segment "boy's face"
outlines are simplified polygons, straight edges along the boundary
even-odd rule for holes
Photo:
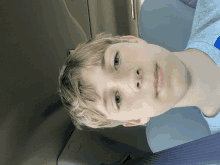
[[[185,66],[178,57],[167,50],[157,45],[149,44],[145,41],[139,38],[136,38],[137,42],[129,43],[120,43],[112,45],[105,51],[105,61],[106,65],[105,69],[100,66],[88,69],[83,72],[85,78],[95,86],[100,99],[97,103],[97,106],[100,111],[108,116],[108,119],[121,120],[119,121],[131,120],[135,121],[123,125],[128,126],[143,125],[149,121],[150,117],[154,117],[162,114],[174,107],[174,105],[187,93],[187,83]],[[161,69],[164,75],[163,82],[163,88],[157,89],[159,93],[156,99],[155,86],[155,76],[156,62]],[[107,109],[105,108],[104,99],[106,96],[106,105]],[[120,105],[120,110],[116,107]],[[115,55],[119,52],[118,56]],[[139,75],[137,72],[139,69]]]

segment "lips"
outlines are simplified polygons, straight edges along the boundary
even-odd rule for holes
[[[158,79],[158,66],[156,62],[154,77],[155,75],[154,87],[155,91],[155,95],[157,98],[157,93]]]
[[[157,97],[159,92],[160,92],[164,85],[163,78],[164,80],[164,74],[162,70],[156,62],[155,70],[155,74],[154,72],[155,78],[154,84],[155,90],[155,96]]]
[[[160,93],[162,88],[163,88],[164,84],[164,79],[163,81],[164,77],[164,74],[161,68],[158,66],[157,72],[156,76],[157,74],[157,80],[156,89],[157,93],[156,94]]]

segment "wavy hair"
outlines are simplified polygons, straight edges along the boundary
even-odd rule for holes
[[[105,53],[106,49],[110,46],[114,44],[125,42],[132,42],[121,38],[121,36],[113,36],[110,34],[106,34],[104,32],[97,35],[93,38],[84,43],[80,43],[75,49],[70,52],[61,69],[58,80],[59,81],[58,90],[62,102],[74,125],[77,129],[82,130],[86,128],[98,129],[108,128],[112,128],[123,124],[132,121],[119,121],[107,119],[106,115],[100,112],[100,110],[94,105],[99,100],[95,87],[82,76],[82,71],[87,68],[97,66],[101,66],[102,59]]]

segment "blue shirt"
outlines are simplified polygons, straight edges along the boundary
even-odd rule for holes
[[[218,66],[220,67],[220,1],[218,0],[198,0],[194,17],[193,22],[193,24],[190,37],[187,46],[185,50],[189,49],[190,48],[194,48],[202,51],[211,57]],[[220,113],[216,116],[213,118],[208,118],[203,115],[203,113],[201,113],[204,118],[207,122],[211,131],[211,135],[212,134],[220,132]]]

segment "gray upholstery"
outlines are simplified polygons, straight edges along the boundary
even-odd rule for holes
[[[170,51],[184,51],[190,36],[195,10],[178,0],[164,0],[166,1],[158,0],[145,0],[141,7],[139,21],[139,30],[140,38],[144,39],[149,43],[158,45],[167,49]]]
[[[7,1],[9,0],[2,0],[0,4],[0,18],[1,22],[0,31],[1,40],[0,73],[1,77],[0,86],[1,95],[0,124],[0,165],[15,165],[56,164],[56,160],[68,140],[64,140],[70,138],[70,132],[73,128],[70,118],[63,109],[60,98],[56,92],[57,90],[59,70],[66,56],[67,49],[75,48],[79,42],[85,41],[90,36],[86,36],[82,29],[69,14],[66,9],[62,0],[45,0],[41,1],[19,0]]]

